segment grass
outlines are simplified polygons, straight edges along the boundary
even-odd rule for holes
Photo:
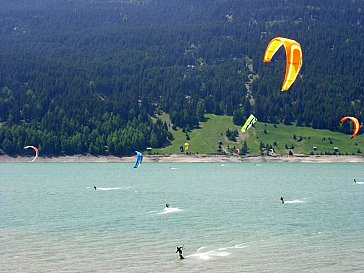
[[[202,122],[199,129],[195,129],[188,133],[190,140],[186,140],[186,135],[180,128],[176,131],[169,127],[174,137],[174,139],[169,147],[158,149],[154,149],[152,152],[162,154],[176,154],[180,153],[179,147],[184,145],[185,142],[189,143],[189,147],[188,152],[194,154],[217,154],[218,144],[221,140],[223,148],[227,149],[228,146],[232,148],[233,146],[242,145],[237,142],[230,141],[226,138],[225,133],[227,129],[233,130],[234,129],[240,130],[240,126],[234,125],[232,121],[232,117],[228,116],[219,116],[208,114],[206,122]],[[158,117],[163,121],[167,121],[167,124],[171,124],[168,114],[164,114]]]
[[[271,144],[278,154],[287,154],[289,150],[285,147],[295,147],[292,150],[294,154],[299,154],[308,155],[312,153],[316,155],[325,154],[331,154],[335,152],[334,148],[338,147],[338,153],[351,155],[354,154],[358,154],[358,149],[364,152],[364,140],[360,135],[353,139],[348,135],[342,133],[334,132],[327,130],[321,130],[304,127],[298,127],[291,125],[290,126],[282,124],[276,125],[261,123],[257,122],[255,130],[249,133],[248,146],[252,148],[252,153],[259,153],[259,146],[260,142]],[[297,139],[293,139],[295,135]],[[276,141],[276,145],[272,144]]]
[[[287,155],[290,149],[295,154],[308,155],[313,154],[317,155],[326,154],[334,154],[334,147],[338,148],[337,154],[360,155],[357,150],[364,151],[364,139],[360,135],[353,139],[348,135],[327,130],[321,130],[304,127],[297,127],[293,125],[289,125],[280,124],[276,125],[258,122],[246,133],[240,133],[241,126],[234,125],[231,116],[218,116],[210,114],[206,115],[207,121],[200,124],[200,128],[187,133],[191,140],[186,140],[186,135],[181,129],[173,130],[171,122],[167,114],[164,114],[158,117],[170,124],[169,129],[175,138],[168,147],[157,149],[153,149],[152,154],[158,154],[167,155],[180,153],[179,147],[184,145],[185,141],[189,143],[189,148],[188,152],[194,154],[217,154],[219,140],[223,143],[222,147],[224,152],[228,154],[232,152],[231,148],[235,147],[241,148],[245,139],[247,142],[249,151],[248,155],[261,155],[260,142],[272,145],[277,155]],[[239,137],[236,142],[230,141],[226,138],[225,133],[227,129],[233,130],[236,129],[239,131]]]

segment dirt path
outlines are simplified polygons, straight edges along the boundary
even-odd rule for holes
[[[252,106],[255,105],[255,101],[252,95],[252,90],[251,86],[255,80],[259,79],[259,76],[254,70],[252,59],[251,59],[247,56],[245,56],[246,67],[247,67],[250,73],[248,76],[248,80],[245,84],[246,90],[247,88],[247,98],[248,98],[250,103]]]

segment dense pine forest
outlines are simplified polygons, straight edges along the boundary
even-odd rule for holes
[[[353,115],[363,122],[364,79],[364,0],[289,0],[138,0],[120,1],[90,0],[2,0],[0,11],[0,153],[23,154],[25,145],[38,145],[44,155],[52,155],[89,153],[95,155],[131,155],[133,151],[166,146],[172,140],[171,127],[180,127],[188,131],[197,128],[207,113],[233,116],[234,123],[241,125],[252,112],[262,122],[290,124],[349,133],[349,125],[340,127],[338,121],[345,115]],[[278,36],[286,37],[299,41],[303,51],[303,67],[295,83],[288,92],[280,92],[284,77],[286,61],[284,50],[280,50],[269,64],[262,62],[265,49],[271,39]],[[170,115],[172,124],[166,124],[157,118],[163,111]]]

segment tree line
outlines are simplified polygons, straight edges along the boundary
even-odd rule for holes
[[[22,154],[24,145],[32,144],[40,146],[44,154],[75,154],[79,153],[128,155],[136,149],[142,150],[148,147],[163,147],[171,141],[172,135],[168,132],[169,126],[156,118],[156,114],[163,111],[169,114],[174,125],[188,131],[197,128],[207,113],[232,115],[235,124],[242,125],[251,113],[264,122],[292,124],[323,129],[338,130],[349,133],[349,124],[339,127],[338,122],[343,115],[353,115],[363,120],[363,63],[364,49],[362,1],[343,2],[338,0],[309,1],[257,0],[207,1],[185,0],[116,1],[112,2],[79,0],[74,1],[56,0],[18,2],[5,0],[0,11],[0,150],[9,154]],[[304,63],[300,76],[288,92],[279,92],[285,72],[285,53],[280,51],[270,64],[261,63],[264,51],[270,39],[278,35],[298,40],[303,47]],[[249,74],[259,75],[252,83],[250,96],[245,86],[250,78]],[[253,72],[249,69],[247,59],[252,59]],[[56,3],[59,9],[53,8]]]

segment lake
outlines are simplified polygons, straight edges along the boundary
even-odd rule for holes
[[[226,272],[364,272],[364,163],[144,163],[137,169],[133,169],[133,163],[2,163],[0,167],[0,272]],[[181,261],[175,252],[177,245],[183,245],[185,259]],[[283,205],[280,200],[281,195],[285,201]],[[166,203],[171,205],[165,210]],[[353,183],[355,177],[359,183]]]

